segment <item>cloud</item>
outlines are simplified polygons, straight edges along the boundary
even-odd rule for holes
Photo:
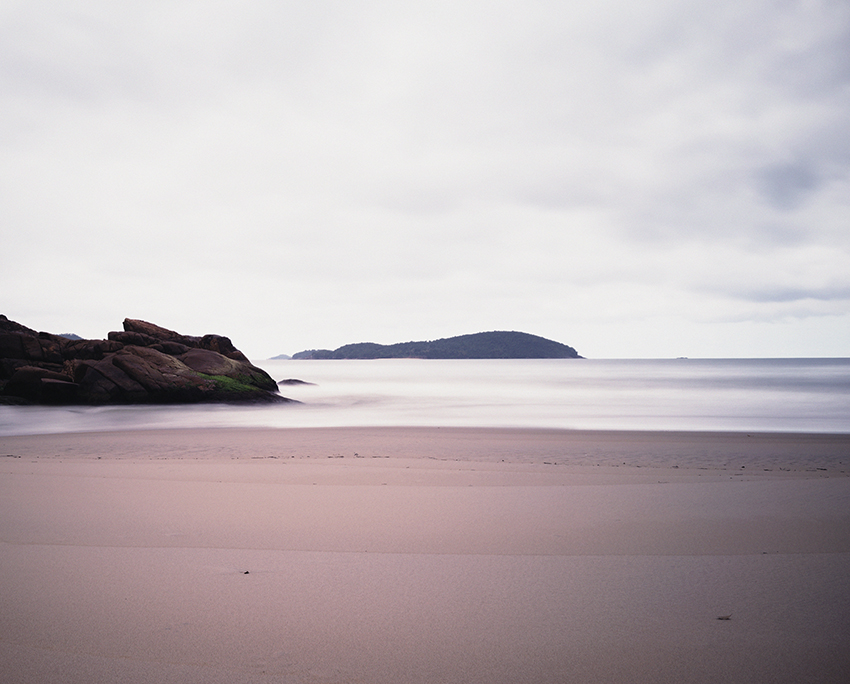
[[[843,1],[790,1],[539,2],[442,2],[414,5],[391,2],[152,2],[131,6],[112,3],[7,3],[0,11],[0,222],[5,226],[2,265],[3,306],[55,320],[58,311],[120,320],[131,303],[179,330],[184,320],[216,324],[216,310],[229,309],[236,325],[263,335],[292,336],[291,326],[257,323],[272,292],[288,319],[305,322],[294,346],[439,337],[480,329],[514,328],[563,338],[578,326],[612,326],[627,320],[710,321],[835,316],[834,349],[850,344],[847,307],[850,266],[850,140],[850,9]],[[24,294],[16,285],[36,272],[41,285]]]

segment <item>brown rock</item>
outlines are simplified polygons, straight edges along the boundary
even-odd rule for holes
[[[66,343],[63,350],[64,359],[90,359],[99,360],[110,354],[114,353],[122,349],[124,345],[120,342],[111,340],[74,340]]]
[[[17,332],[9,332],[5,331],[0,333],[0,358],[7,359],[19,359],[23,360],[27,358],[24,351],[24,340],[25,336]]]
[[[174,356],[185,353],[192,347],[182,343],[170,340],[164,340],[141,332],[125,331],[115,331],[108,334],[109,340],[119,342],[126,345],[131,345],[149,347],[170,355]]]
[[[225,376],[247,384],[251,384],[268,391],[275,391],[276,383],[265,372],[246,361],[240,361],[207,349],[193,349],[177,358],[194,371],[210,375]]]
[[[150,346],[151,348],[173,356],[177,356],[187,352],[192,348],[180,343],[171,341],[164,341]]]
[[[62,348],[62,343],[45,333],[28,334],[23,332],[11,331],[1,331],[0,336],[0,358],[6,358],[19,359],[40,362],[57,363],[61,364],[63,359]]]
[[[142,385],[136,382],[123,371],[112,363],[112,358],[96,361],[85,361],[78,367],[77,372],[79,376],[80,398],[90,404],[139,403],[148,403],[149,393]]]
[[[194,392],[214,389],[213,382],[202,377],[176,358],[153,349],[144,347],[129,346],[112,357],[112,363],[154,395],[169,393],[180,395],[185,393],[190,395]]]
[[[176,332],[148,322],[137,319],[124,318],[123,327],[126,332],[140,333],[149,337],[155,338],[159,340],[174,340],[178,341],[186,336]]]
[[[131,331],[113,331],[108,333],[108,340],[120,342],[123,344],[129,344],[139,346],[149,346],[154,344],[158,344],[161,340],[158,338],[144,333]]]
[[[236,349],[229,338],[223,336],[210,334],[201,337],[198,347],[216,352],[233,359],[241,361],[249,361],[238,349]]]
[[[76,397],[78,387],[69,376],[34,366],[23,366],[16,369],[6,384],[4,390],[5,394],[41,403],[57,403],[72,400]]]
[[[276,382],[264,371],[252,365],[227,337],[217,335],[187,336],[138,319],[124,319],[124,331],[110,333],[107,340],[71,340],[47,333],[38,333],[0,315],[0,391],[4,395],[44,403],[159,403],[223,401],[290,401],[278,396]]]

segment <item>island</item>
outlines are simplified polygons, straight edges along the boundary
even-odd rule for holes
[[[138,319],[124,319],[122,331],[109,332],[107,339],[90,340],[35,331],[0,314],[0,404],[144,404],[222,402],[284,402],[291,401],[279,395],[277,384],[265,371],[255,366],[234,346],[229,338],[219,335],[188,336]]]
[[[392,358],[439,359],[581,359],[575,349],[565,344],[527,333],[512,331],[491,331],[457,336],[430,341],[407,342],[385,345],[374,343],[358,343],[345,345],[334,350],[320,349],[307,350],[292,355],[293,360],[387,359]]]

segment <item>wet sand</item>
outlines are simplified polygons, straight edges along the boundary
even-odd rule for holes
[[[437,428],[146,430],[142,431],[0,438],[0,666],[4,682],[488,682],[845,682],[850,671],[850,435],[611,432]]]

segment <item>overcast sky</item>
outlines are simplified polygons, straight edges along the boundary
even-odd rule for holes
[[[389,343],[492,330],[521,330],[564,342],[589,358],[850,356],[850,4],[845,0],[624,0],[420,1],[146,0],[142,2],[4,0],[0,13],[0,313],[36,329],[101,339],[128,317],[141,318],[187,334],[224,333],[253,359],[362,341]]]

